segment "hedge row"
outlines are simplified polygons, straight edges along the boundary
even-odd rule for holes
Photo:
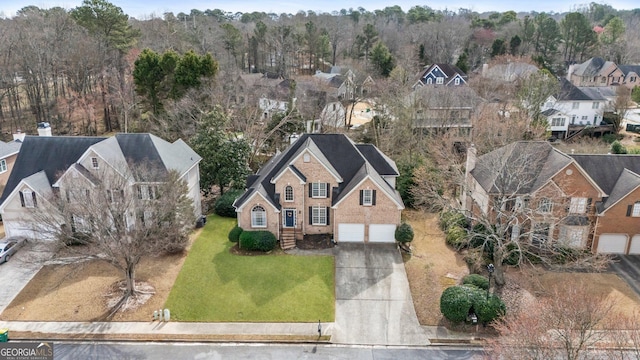
[[[228,237],[229,241],[236,243],[239,242],[240,235],[242,234],[243,230],[243,229],[238,226],[236,226],[229,232]]]

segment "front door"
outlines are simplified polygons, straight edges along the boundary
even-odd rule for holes
[[[295,209],[285,209],[284,212],[285,217],[284,226],[290,228],[295,226]]]

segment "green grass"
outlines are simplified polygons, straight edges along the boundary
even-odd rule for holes
[[[335,302],[334,285],[334,259],[330,256],[298,256],[282,254],[271,254],[255,256],[243,256],[231,254],[229,250],[234,244],[227,240],[228,233],[236,224],[235,219],[224,218],[213,215],[209,217],[206,225],[201,234],[195,241],[164,306],[171,310],[172,318],[182,321],[223,322],[316,322],[320,320],[324,322],[334,321]]]

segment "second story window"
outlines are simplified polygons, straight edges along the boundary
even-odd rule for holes
[[[592,105],[592,109],[598,109],[599,107],[599,102],[593,102]]]
[[[376,205],[376,191],[374,190],[369,189],[365,189],[360,191],[360,205],[367,206],[371,206]]]
[[[436,80],[436,84],[443,84],[444,82],[444,77],[437,77]]]
[[[329,183],[316,182],[311,184],[310,193],[310,197],[315,198],[327,198]]]
[[[548,198],[544,198],[540,200],[540,201],[538,209],[540,213],[550,213],[552,212],[553,204],[552,200]]]
[[[288,184],[285,188],[285,201],[288,202],[293,202],[294,200],[294,196],[293,187],[289,185]]]
[[[632,214],[630,214],[634,217],[640,217],[640,202],[635,202],[632,209]]]
[[[99,169],[98,157],[97,159],[97,157],[93,157],[91,158],[92,168],[95,169]]]
[[[33,208],[37,206],[36,193],[35,193],[28,189],[26,189],[20,192],[19,191],[22,208],[23,207],[29,208]]]
[[[0,173],[6,172],[7,170],[6,160],[5,159],[1,159],[3,160],[0,160]]]
[[[573,102],[572,105],[572,109],[578,109],[579,107],[579,102]]]
[[[583,197],[572,197],[571,200],[569,210],[570,213],[579,214],[583,214],[587,212],[587,207],[588,199]]]

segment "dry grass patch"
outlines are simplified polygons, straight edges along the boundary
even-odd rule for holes
[[[440,297],[444,289],[457,283],[464,275],[468,274],[468,269],[462,257],[445,244],[444,234],[440,229],[438,223],[438,214],[432,214],[415,211],[405,211],[404,215],[408,223],[413,227],[415,235],[412,244],[412,256],[405,256],[405,266],[418,319],[421,325],[438,325],[443,318],[439,306]]]
[[[120,272],[103,261],[91,261],[78,264],[44,266],[16,297],[0,316],[0,320],[11,321],[91,321],[97,319],[108,310],[109,292],[113,290],[113,286],[123,278]],[[165,302],[186,257],[185,253],[144,259],[139,265],[136,276],[137,281],[147,283],[154,288],[155,293],[143,304],[139,304],[137,308],[119,312],[113,317],[113,321],[147,321],[151,319],[153,311],[164,307]],[[192,242],[202,230],[198,230],[190,237]]]

